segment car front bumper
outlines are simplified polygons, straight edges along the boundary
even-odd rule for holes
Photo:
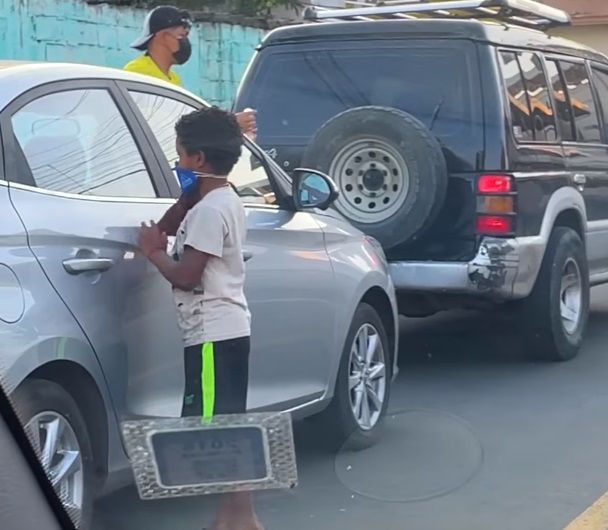
[[[508,239],[486,237],[482,240],[476,256],[469,262],[394,261],[389,264],[390,273],[397,292],[407,291],[421,293],[454,294],[470,295],[501,300],[521,299],[527,296],[533,288],[542,261],[544,246],[541,237],[512,238]]]

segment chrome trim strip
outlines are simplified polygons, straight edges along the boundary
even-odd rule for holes
[[[22,190],[34,193],[69,199],[82,200],[97,202],[141,203],[166,204],[171,204],[175,202],[175,199],[165,198],[142,198],[120,197],[95,196],[89,195],[82,195],[66,193],[48,190],[18,183],[11,183],[8,185],[12,189]]]

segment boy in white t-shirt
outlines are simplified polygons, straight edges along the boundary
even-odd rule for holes
[[[245,413],[246,409],[250,339],[250,315],[244,293],[245,267],[243,257],[243,245],[246,234],[245,210],[240,199],[228,182],[227,177],[240,157],[243,140],[236,117],[217,108],[208,108],[183,116],[176,125],[178,162],[176,170],[184,193],[158,224],[142,225],[139,241],[140,249],[172,285],[180,329],[184,338],[185,387],[182,415],[210,418],[215,414]],[[213,529],[218,530],[258,530],[262,528],[255,515],[248,492],[224,495]],[[171,255],[166,254],[167,234],[177,236]]]

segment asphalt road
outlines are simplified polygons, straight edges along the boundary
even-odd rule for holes
[[[403,322],[401,371],[393,390],[386,434],[378,446],[358,454],[327,455],[317,449],[310,431],[299,426],[296,433],[300,483],[296,491],[264,493],[257,496],[258,511],[268,530],[341,529],[424,530],[560,530],[608,489],[608,421],[608,286],[594,290],[591,322],[584,348],[577,359],[564,364],[543,364],[526,360],[515,330],[496,316],[472,313],[446,314],[429,319]],[[200,530],[208,521],[214,502],[208,497],[142,503],[130,488],[100,502],[95,517],[95,530]]]

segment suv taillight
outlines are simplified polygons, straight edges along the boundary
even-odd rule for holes
[[[513,177],[509,175],[493,175],[489,174],[480,176],[477,181],[477,208],[476,231],[479,235],[505,236],[514,233],[515,217],[515,195]]]

